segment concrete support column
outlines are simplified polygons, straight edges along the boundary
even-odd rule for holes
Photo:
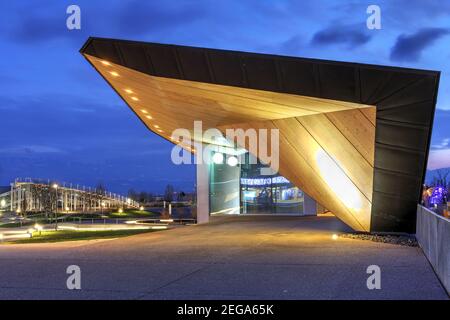
[[[196,165],[196,169],[197,201],[197,224],[209,222],[210,213],[209,198],[209,165],[204,163]]]
[[[10,195],[11,193],[10,206],[10,210],[11,212],[14,211],[14,203],[15,199],[14,192],[15,188],[14,190],[14,184],[11,183],[11,188]]]
[[[18,190],[18,194],[17,203],[18,201],[17,209],[21,209],[19,210],[22,211],[21,204],[22,206],[22,199],[23,191],[21,187]]]

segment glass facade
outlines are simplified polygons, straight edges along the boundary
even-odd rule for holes
[[[296,187],[285,178],[279,174],[267,175],[261,175],[261,169],[267,167],[247,153],[245,156],[245,162],[241,165],[240,192],[241,213],[246,214],[303,214],[304,193]]]
[[[272,175],[261,175],[261,168],[269,168],[248,153],[241,155],[241,164],[234,166],[228,165],[226,155],[222,163],[210,163],[210,210],[211,214],[223,213],[234,214],[292,214],[302,215],[304,212],[304,193],[282,176],[275,173]]]
[[[225,213],[228,214],[236,214],[240,213],[239,189],[240,177],[240,166],[231,166],[226,163],[226,159],[224,159],[223,163],[210,163],[210,173],[209,177],[210,181],[210,210],[211,214]]]

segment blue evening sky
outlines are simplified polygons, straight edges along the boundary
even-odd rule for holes
[[[345,1],[341,0],[289,1],[240,0],[188,1],[81,1],[77,0],[29,1],[1,1],[0,38],[1,48],[0,73],[0,185],[6,185],[16,177],[50,178],[92,186],[101,181],[112,191],[124,193],[130,188],[160,193],[169,182],[182,191],[192,191],[195,178],[194,166],[174,166],[170,160],[170,144],[147,130],[78,52],[88,37],[94,36],[167,43],[346,61],[438,70],[442,71],[438,102],[433,134],[429,168],[450,167],[450,63],[450,2],[429,0]],[[66,27],[66,9],[72,3],[81,7],[82,30],[69,31]],[[368,30],[366,26],[366,9],[371,3],[381,6],[382,30]]]

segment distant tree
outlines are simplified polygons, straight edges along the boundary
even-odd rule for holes
[[[92,195],[92,197],[94,201],[95,204],[96,202],[96,207],[98,207],[102,208],[102,203],[104,199],[106,196],[106,188],[102,182],[99,182],[96,187],[94,192]]]
[[[138,201],[137,192],[132,188],[128,190],[128,198],[129,198],[135,201]]]
[[[96,193],[100,195],[105,195],[106,193],[106,188],[104,184],[102,183],[104,182],[99,182],[97,185],[96,189]]]
[[[39,200],[42,205],[43,210],[45,211],[46,215],[47,216],[56,209],[57,205],[57,190],[51,186],[55,183],[52,182],[50,183],[41,185],[39,190],[38,191],[40,198],[40,200]]]
[[[166,187],[164,195],[164,200],[169,202],[173,201],[174,187],[172,185],[168,184]]]
[[[137,202],[138,201],[140,203],[146,203],[148,200],[148,196],[147,192],[140,192],[138,198]]]
[[[153,202],[154,200],[154,195],[150,192],[148,192],[147,195],[147,202]]]
[[[450,181],[447,180],[450,173],[450,169],[437,169],[433,178],[433,183],[431,183],[435,186],[440,186],[445,187],[445,188],[449,186]]]
[[[186,196],[185,192],[181,191],[179,193],[178,191],[177,200],[178,201],[182,201],[184,200]]]

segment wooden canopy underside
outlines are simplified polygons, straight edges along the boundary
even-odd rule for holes
[[[223,132],[228,128],[279,129],[279,172],[297,186],[335,214],[339,218],[355,230],[370,231],[373,187],[375,129],[376,110],[375,106],[266,91],[152,76],[85,54],[85,56],[116,91],[150,130],[171,141],[171,134],[175,129],[186,128],[192,132],[194,121],[201,120],[203,124],[203,129],[217,128]]]

